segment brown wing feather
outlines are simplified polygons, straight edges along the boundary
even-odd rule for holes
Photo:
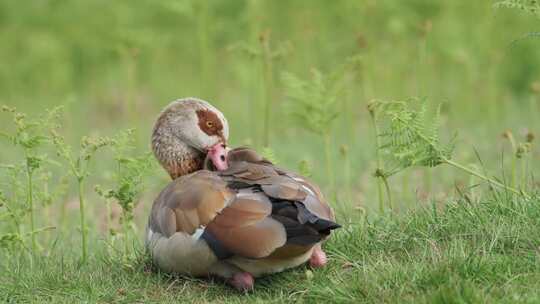
[[[287,237],[287,245],[293,244],[308,246],[317,243],[327,237],[330,231],[339,227],[334,221],[333,211],[327,203],[318,187],[299,175],[278,168],[258,155],[252,150],[243,148],[230,151],[228,157],[229,169],[217,173],[228,183],[229,187],[243,191],[255,191],[259,195],[269,200],[272,207],[270,217],[281,224],[285,229]]]
[[[259,193],[253,193],[245,195],[240,195],[227,207],[206,227],[206,231],[211,234],[217,239],[230,251],[238,255],[250,258],[260,258],[268,256],[275,250],[285,244],[287,239],[285,228],[277,221],[269,217],[272,211],[272,206],[267,197]]]
[[[165,236],[169,237],[176,232],[185,232],[189,234],[193,234],[197,228],[204,226],[211,222],[215,217],[226,205],[234,196],[234,192],[227,188],[226,183],[213,172],[202,170],[179,178],[173,181],[163,190],[154,203],[149,224],[152,230],[163,233]]]
[[[241,182],[250,185],[261,185],[262,190],[269,196],[274,198],[286,200],[298,201],[303,203],[309,211],[321,218],[328,220],[335,220],[334,214],[323,195],[318,186],[310,181],[306,178],[295,173],[275,166],[271,163],[258,155],[255,151],[248,148],[242,147],[230,151],[228,157],[230,166],[229,169],[219,173],[229,182]]]
[[[245,161],[251,163],[262,163],[271,164],[271,162],[262,157],[253,150],[247,147],[240,147],[233,149],[228,155],[228,161],[232,162],[241,161]]]
[[[293,172],[275,167],[276,170],[280,175],[289,177],[293,179],[300,184],[310,190],[311,196],[307,196],[303,202],[309,210],[319,216],[328,220],[335,220],[335,216],[332,208],[328,205],[327,201],[321,191],[319,187],[314,183],[308,179]]]
[[[310,220],[314,216],[326,220],[334,220],[333,213],[318,188],[302,177],[275,167],[269,162],[256,154],[253,150],[242,148],[230,152],[228,170],[217,172],[202,170],[179,178],[171,182],[161,193],[154,203],[149,225],[153,231],[160,232],[168,237],[177,232],[192,234],[201,227],[232,254],[250,258],[259,258],[271,256],[280,257],[292,255],[309,250],[311,242],[315,243],[324,238],[317,230],[319,226],[301,221],[301,213]],[[282,209],[280,215],[272,213],[276,210],[272,200],[290,202],[288,209]],[[297,244],[307,244],[300,246],[287,243],[288,239],[295,239]],[[300,202],[305,208],[296,206]],[[324,224],[332,225],[332,221]],[[230,189],[233,184],[237,186]]]
[[[199,171],[198,172],[179,178],[171,182],[162,192],[154,203],[150,220],[150,227],[155,232],[160,232],[168,237],[177,232],[185,232],[192,235],[199,227],[206,226],[205,231],[212,234],[231,253],[251,258],[258,258],[268,256],[276,249],[284,245],[286,241],[285,228],[277,221],[269,217],[272,211],[272,205],[269,199],[264,194],[241,190],[236,193],[227,188],[226,183],[212,171]]]

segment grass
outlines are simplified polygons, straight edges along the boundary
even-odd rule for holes
[[[384,303],[388,302],[433,303],[537,303],[540,299],[540,254],[537,241],[540,237],[540,200],[520,201],[500,194],[479,202],[456,201],[443,205],[434,204],[410,213],[369,218],[364,222],[346,224],[325,246],[332,260],[327,268],[318,271],[301,268],[258,280],[255,292],[245,295],[239,294],[222,284],[202,280],[170,276],[153,271],[141,260],[127,264],[119,263],[101,250],[104,245],[96,244],[86,266],[74,263],[70,252],[58,253],[35,261],[33,270],[26,261],[24,256],[2,260],[0,271],[0,301],[13,302],[50,302],[171,303],[175,302],[190,303],[282,303],[286,302],[305,303]]]
[[[218,0],[201,4],[196,1],[43,1],[0,1],[0,103],[37,118],[47,109],[63,106],[65,113],[59,131],[72,151],[72,163],[81,157],[81,138],[113,138],[120,130],[133,128],[133,157],[146,154],[152,125],[161,108],[174,99],[191,95],[209,100],[224,112],[230,124],[230,145],[251,145],[270,154],[281,166],[302,171],[321,186],[335,208],[338,220],[344,227],[326,244],[333,261],[326,270],[309,272],[304,267],[261,280],[253,294],[240,295],[224,285],[148,272],[145,264],[126,253],[122,211],[127,211],[137,237],[126,239],[137,244],[129,252],[141,252],[144,229],[153,200],[170,178],[157,166],[136,180],[143,190],[134,192],[117,178],[115,154],[106,148],[85,164],[84,188],[79,193],[77,176],[68,180],[67,162],[56,155],[54,147],[46,143],[31,157],[47,158],[32,179],[32,193],[29,201],[23,153],[8,141],[0,140],[0,302],[258,302],[432,302],[450,303],[481,302],[538,302],[538,203],[536,173],[540,168],[538,139],[529,142],[528,137],[540,134],[540,60],[537,12],[505,9],[520,1],[506,1],[495,8],[492,0],[464,1],[384,1],[366,0],[232,1]],[[451,168],[411,168],[381,184],[373,175],[377,168],[392,170],[391,164],[379,163],[388,157],[377,146],[367,106],[371,100],[406,100],[410,98],[427,99],[432,107],[442,102],[440,117],[441,142],[447,142],[454,130],[460,134],[451,160],[531,195],[531,201],[520,201],[509,195],[494,195],[478,178]],[[313,79],[313,70],[331,74],[347,63],[355,66],[339,80],[339,96],[326,81],[322,90]],[[108,196],[107,204],[93,189],[97,185],[129,195],[121,207],[116,196]],[[282,75],[293,75],[305,85],[295,99],[291,96],[291,79]],[[14,134],[17,128],[2,118],[0,134]],[[87,244],[87,264],[81,264],[82,244]],[[84,201],[84,219],[81,225],[79,201]],[[32,259],[29,252],[34,242],[39,253]],[[509,144],[502,134],[512,134],[515,144]],[[387,187],[391,189],[392,205],[389,209]],[[31,221],[28,206],[31,200],[34,217]],[[299,123],[293,112],[306,116]]]

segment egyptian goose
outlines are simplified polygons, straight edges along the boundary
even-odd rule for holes
[[[148,223],[146,245],[155,264],[163,271],[198,276],[216,276],[222,278],[231,285],[241,291],[253,290],[254,278],[298,266],[308,261],[312,267],[320,267],[326,264],[326,256],[320,245],[338,225],[334,221],[334,213],[325,200],[318,187],[303,177],[277,167],[248,148],[226,149],[229,131],[227,121],[221,112],[205,101],[194,98],[187,98],[172,102],[163,110],[154,126],[152,137],[152,149],[157,159],[173,179],[158,196],[153,205]]]

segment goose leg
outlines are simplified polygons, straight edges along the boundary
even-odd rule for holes
[[[325,266],[327,262],[327,257],[325,253],[322,249],[320,244],[317,244],[314,248],[311,256],[309,262],[311,267],[315,268],[319,268]]]
[[[228,263],[220,261],[211,266],[211,274],[215,275],[224,279],[226,283],[233,287],[241,292],[246,292],[254,289],[254,279],[253,275],[240,269],[237,267]]]

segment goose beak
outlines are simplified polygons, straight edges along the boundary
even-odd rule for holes
[[[208,149],[208,155],[216,169],[220,171],[226,170],[228,167],[227,159],[227,155],[229,150],[226,146],[226,145],[222,143],[218,143]]]

